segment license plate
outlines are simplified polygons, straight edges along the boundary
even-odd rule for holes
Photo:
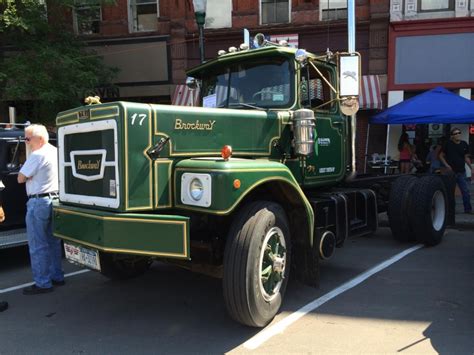
[[[99,255],[98,251],[80,246],[67,243],[64,243],[65,255],[68,260],[74,263],[78,263],[89,268],[100,271],[100,266]]]

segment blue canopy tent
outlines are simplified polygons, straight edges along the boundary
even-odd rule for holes
[[[474,123],[474,101],[469,100],[457,95],[442,87],[437,87],[395,105],[373,116],[370,120],[370,124],[387,124],[387,135],[385,157],[385,165],[387,166],[390,124],[419,124],[442,123],[459,124]]]
[[[474,123],[474,102],[453,93],[442,87],[437,87],[432,89],[391,107],[373,116],[370,121],[374,124],[413,124],[436,123],[452,123],[456,124],[467,123]]]

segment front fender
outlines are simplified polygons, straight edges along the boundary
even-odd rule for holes
[[[177,208],[219,215],[227,215],[232,213],[246,196],[263,184],[274,182],[280,182],[288,186],[289,190],[294,192],[303,204],[306,210],[307,216],[310,240],[312,240],[314,219],[314,214],[310,204],[291,172],[285,165],[278,162],[260,159],[256,160],[232,158],[226,161],[218,158],[194,158],[180,161],[176,166],[175,174],[174,193],[175,205]],[[212,200],[209,207],[203,207],[188,205],[181,202],[181,178],[184,173],[210,174],[212,183]],[[240,188],[234,187],[234,180],[240,180]]]

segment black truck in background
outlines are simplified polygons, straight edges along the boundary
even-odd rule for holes
[[[27,198],[25,184],[18,184],[17,177],[20,169],[26,159],[26,151],[24,127],[29,124],[4,124],[0,128],[0,202],[2,209],[0,212],[0,222],[4,214],[4,220],[0,224],[0,249],[15,247],[27,244],[27,239],[25,225],[26,206]],[[55,133],[49,132],[51,144],[56,145],[56,138]]]
[[[27,244],[27,239],[25,225],[26,202],[27,198],[24,184],[18,184],[17,178],[20,168],[26,159],[26,148],[24,138],[24,129],[15,126],[11,128],[0,127],[0,176],[2,184],[0,194],[0,201],[3,211],[4,219],[0,226],[0,249],[9,248]],[[2,211],[0,211],[0,217],[2,217]]]

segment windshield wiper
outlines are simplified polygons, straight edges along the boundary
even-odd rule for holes
[[[227,108],[243,107],[255,109],[260,110],[268,110],[268,108],[265,108],[257,106],[253,104],[243,103],[229,103]],[[225,107],[225,105],[222,105],[218,107],[221,108]]]

